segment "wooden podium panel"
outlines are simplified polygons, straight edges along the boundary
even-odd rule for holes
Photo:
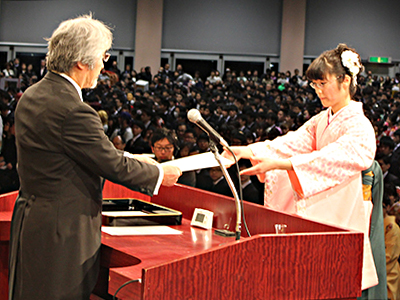
[[[182,225],[169,227],[181,231],[179,235],[112,236],[102,232],[102,265],[96,292],[100,296],[113,295],[122,285],[131,280],[141,280],[127,284],[117,294],[118,299],[163,299],[354,299],[361,294],[361,276],[363,241],[363,234],[361,233],[308,220],[295,216],[278,212],[252,203],[244,202],[243,209],[251,237],[242,226],[242,238],[236,242],[235,237],[223,237],[215,234],[215,229],[228,226],[232,232],[235,228],[236,216],[234,200],[228,197],[180,185],[169,188],[161,188],[158,196],[149,197],[108,182],[104,186],[104,198],[125,198],[130,197],[153,202],[182,212],[183,216]],[[8,247],[11,213],[17,194],[16,192],[0,196],[0,299],[7,298],[7,275]],[[196,207],[214,211],[213,229],[207,230],[190,226],[190,220]],[[286,234],[275,234],[274,224],[287,224]]]
[[[220,237],[214,233],[215,228],[224,228],[227,224],[233,231],[236,220],[235,204],[232,198],[180,185],[169,188],[161,188],[158,196],[151,197],[151,202],[181,211],[184,219],[181,226],[170,226],[183,232],[178,236],[117,237],[103,234],[103,244],[114,249],[118,249],[134,256],[142,261],[137,265],[109,269],[108,293],[113,294],[124,283],[133,279],[140,279],[141,283],[137,282],[131,283],[122,289],[117,295],[119,299],[296,299],[354,299],[361,294],[361,274],[363,243],[363,234],[271,210],[252,203],[245,202],[243,208],[251,237],[242,228],[242,237],[238,242],[233,238]],[[206,230],[189,226],[195,208],[203,208],[214,212],[214,230]],[[275,235],[274,225],[283,223],[288,226],[286,234]],[[106,183],[105,190],[109,189]]]
[[[12,212],[14,205],[16,199],[18,194],[17,192],[13,192],[0,195],[0,299],[8,299],[8,267],[9,247],[10,231]]]
[[[354,235],[350,233],[345,238],[339,238],[338,234],[330,233],[325,235],[321,234],[293,235],[259,235],[212,249],[203,253],[149,268],[143,271],[143,299],[240,299],[244,300],[263,299],[335,299],[353,297],[357,297],[357,289],[353,288],[360,285],[361,276],[351,276],[355,270],[354,265],[344,258],[354,259],[356,264],[361,265],[362,256],[355,257],[355,253],[361,253],[361,238],[356,249],[353,248]]]
[[[205,230],[198,228],[191,228],[189,220],[183,219],[182,225],[172,226],[168,226],[182,232],[178,235],[163,235],[141,236],[113,236],[103,233],[102,244],[113,250],[118,250],[135,257],[140,260],[140,264],[132,264],[126,263],[109,269],[109,273],[110,279],[108,283],[108,293],[113,294],[123,284],[128,281],[134,279],[142,279],[142,273],[144,268],[151,268],[158,265],[188,257],[197,255],[208,249],[217,248],[227,243],[234,242],[234,238],[227,238],[215,235],[212,230]],[[141,284],[137,283],[132,283],[120,291],[117,296],[123,299],[141,299]]]

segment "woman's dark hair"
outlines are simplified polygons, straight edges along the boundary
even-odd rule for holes
[[[327,74],[339,77],[338,80],[341,84],[346,74],[350,76],[351,80],[349,90],[351,98],[354,96],[357,90],[357,86],[354,81],[353,77],[348,68],[343,66],[341,56],[343,52],[349,50],[357,54],[361,65],[361,60],[359,55],[354,49],[349,47],[345,44],[339,44],[335,49],[329,50],[322,53],[319,57],[314,60],[306,71],[306,75],[309,80],[325,80]],[[362,66],[360,70],[362,70]]]

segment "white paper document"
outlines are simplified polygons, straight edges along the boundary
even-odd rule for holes
[[[102,214],[103,216],[114,217],[130,217],[139,216],[148,215],[147,213],[140,211],[103,211]]]
[[[182,231],[170,228],[171,227],[160,225],[155,226],[102,226],[102,231],[108,234],[115,236],[126,236],[147,235],[177,235],[182,234]]]
[[[210,168],[219,166],[218,162],[215,158],[214,153],[210,152],[200,154],[192,155],[185,157],[165,162],[161,164],[167,165],[171,165],[176,166],[180,168],[182,172],[202,169],[206,168]],[[224,166],[230,166],[233,162],[221,156],[221,161]]]

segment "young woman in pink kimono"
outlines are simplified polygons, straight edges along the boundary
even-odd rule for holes
[[[265,183],[265,205],[276,210],[292,213],[311,219],[357,230],[364,232],[364,254],[362,284],[362,289],[366,289],[378,283],[369,240],[369,224],[372,207],[371,201],[363,201],[361,172],[372,165],[376,149],[375,135],[371,123],[363,114],[362,103],[351,100],[357,89],[357,76],[362,68],[359,53],[343,44],[339,44],[338,48],[323,52],[309,67],[306,74],[326,110],[313,117],[297,130],[272,140],[239,147],[232,147],[237,159],[243,158],[252,160],[253,167],[242,171],[241,174],[256,175]],[[226,151],[221,155],[232,160],[232,155]]]

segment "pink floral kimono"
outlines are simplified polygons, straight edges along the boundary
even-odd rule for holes
[[[376,148],[375,134],[371,123],[363,114],[362,103],[352,102],[333,115],[330,108],[313,117],[297,130],[274,140],[257,143],[250,145],[255,157],[265,157],[285,159],[290,159],[294,170],[290,171],[276,170],[267,172],[264,176],[259,176],[265,183],[265,205],[276,210],[292,213],[314,220],[352,229],[358,230],[364,233],[364,254],[362,284],[362,289],[366,289],[378,283],[369,240],[369,226],[372,209],[372,202],[363,200],[361,172],[370,167],[374,159]]]

